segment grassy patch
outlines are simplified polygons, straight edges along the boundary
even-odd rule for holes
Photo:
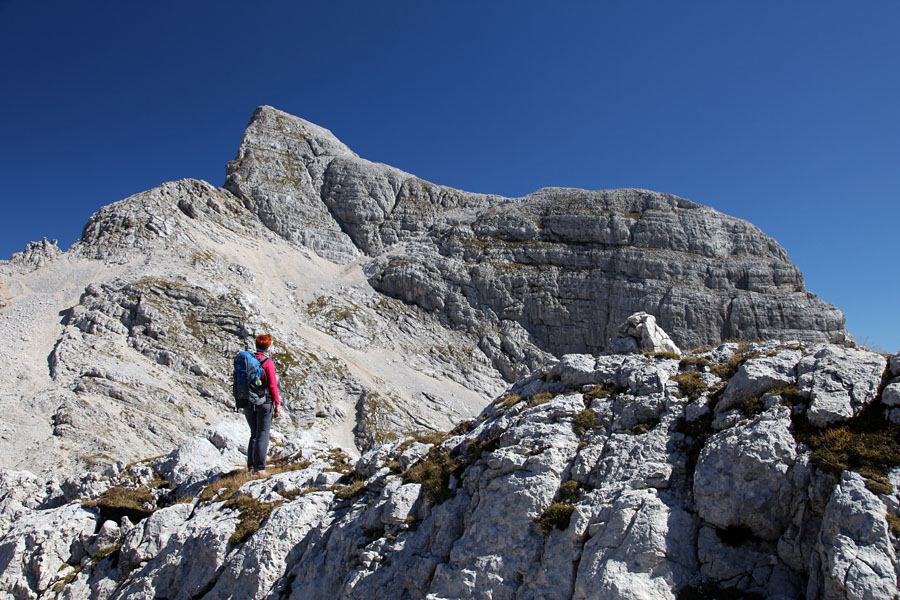
[[[254,474],[241,469],[230,472],[210,484],[203,489],[199,496],[200,502],[216,501],[230,500],[240,487],[247,482],[254,479]]]
[[[682,394],[691,400],[695,400],[708,390],[708,386],[703,380],[700,372],[696,371],[686,371],[674,376],[670,379],[677,383]]]
[[[464,470],[469,466],[479,460],[485,452],[490,452],[496,449],[499,443],[499,438],[492,438],[484,440],[476,439],[469,442],[461,454],[457,451],[446,450],[437,445],[433,446],[424,458],[401,474],[405,482],[420,483],[434,505],[439,504],[454,496],[449,487],[451,476],[461,477]]]
[[[501,409],[507,409],[522,401],[523,399],[521,395],[517,394],[508,394],[499,398],[494,402],[495,406]]]
[[[723,380],[730,380],[736,373],[742,363],[752,358],[758,357],[759,353],[749,353],[745,354],[746,349],[750,343],[741,343],[727,363],[712,366],[711,371]]]
[[[892,533],[896,538],[900,538],[900,516],[890,512],[886,514],[886,518]]]
[[[679,369],[684,370],[690,368],[702,369],[709,366],[709,360],[705,358],[693,356],[689,356],[681,359],[679,363]]]
[[[560,485],[558,495],[561,502],[566,503],[573,504],[578,501],[580,495],[579,492],[579,485],[577,481],[569,480]]]
[[[740,407],[741,412],[748,418],[753,418],[761,414],[766,410],[763,401],[758,397],[752,397],[744,402]]]
[[[554,528],[561,530],[567,529],[570,523],[571,517],[574,510],[574,505],[564,502],[554,502],[542,512],[540,516],[535,519],[539,524],[544,535],[549,535]]]
[[[82,567],[79,565],[70,565],[73,570],[63,579],[58,582],[50,589],[57,594],[61,593],[65,587],[75,580],[82,570]]]
[[[680,359],[680,354],[673,352],[645,352],[644,356],[663,359]]]
[[[861,415],[849,422],[835,425],[822,429],[811,426],[805,419],[794,419],[794,437],[809,446],[812,452],[812,462],[818,468],[837,477],[845,470],[855,471],[867,479],[867,486],[877,493],[885,493],[890,486],[888,476],[890,470],[900,465],[900,427],[884,418],[881,402],[875,402],[864,410]]]
[[[585,409],[580,411],[574,416],[572,425],[575,433],[580,436],[584,434],[587,430],[593,429],[596,417],[596,415],[591,409]]]
[[[128,516],[129,520],[136,523],[156,511],[155,505],[151,510],[144,507],[148,504],[154,504],[154,496],[148,487],[137,487],[115,486],[105,491],[95,500],[83,502],[84,506],[98,508],[102,518],[119,522],[123,516]]]
[[[365,483],[363,480],[355,480],[350,484],[345,486],[339,485],[333,486],[332,490],[335,494],[335,497],[340,500],[347,500],[355,497],[364,491]]]
[[[642,435],[647,433],[651,431],[655,426],[659,424],[660,420],[659,418],[655,418],[645,422],[639,423],[630,428],[625,432],[634,435]]]
[[[230,545],[239,545],[257,531],[262,524],[269,516],[274,509],[281,505],[283,501],[263,502],[249,496],[243,496],[236,498],[232,498],[225,503],[225,508],[233,508],[239,511],[238,524],[229,539]]]
[[[405,471],[402,476],[406,482],[419,483],[429,496],[434,505],[440,504],[450,498],[452,494],[449,488],[450,476],[463,465],[457,458],[452,457],[450,452],[436,446],[430,449],[426,458]]]
[[[602,385],[598,384],[593,386],[589,391],[583,394],[583,398],[585,402],[589,402],[594,399],[605,398],[610,396],[614,393],[610,390],[609,390]]]
[[[98,563],[105,558],[112,555],[120,550],[122,545],[121,543],[100,549],[97,553],[93,558],[94,565]]]
[[[555,396],[548,391],[544,391],[534,395],[529,399],[527,403],[527,407],[532,407],[540,405],[545,403],[551,400]]]
[[[791,385],[786,387],[771,389],[768,393],[780,395],[785,403],[789,406],[793,407],[804,402],[805,400],[800,394],[798,387],[795,385]]]

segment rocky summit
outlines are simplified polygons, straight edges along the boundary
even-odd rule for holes
[[[753,225],[675,196],[640,189],[593,191],[553,188],[515,199],[453,190],[359,157],[328,130],[270,107],[255,110],[221,189],[197,180],[173,181],[99,209],[67,252],[45,238],[0,264],[0,410],[0,598],[296,598],[541,598],[894,598],[898,593],[900,355],[886,357],[855,346],[840,311],[806,292],[802,276],[779,245]],[[269,332],[285,410],[274,426],[267,474],[244,472],[248,428],[231,401],[231,359],[261,332]]]

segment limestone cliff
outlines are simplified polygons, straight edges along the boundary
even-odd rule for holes
[[[729,340],[788,338],[813,342],[845,339],[843,314],[806,291],[802,277],[782,247],[751,224],[673,195],[633,189],[599,191],[553,188],[515,199],[468,193],[428,183],[397,169],[358,158],[328,131],[266,106],[255,112],[236,159],[229,164],[226,188],[245,200],[274,232],[303,244],[331,260],[352,260],[362,252],[371,284],[379,291],[441,314],[444,319],[479,336],[480,346],[510,379],[523,374],[523,364],[533,369],[538,362],[527,360],[530,344],[552,354],[603,351],[615,329],[627,316],[639,311],[651,312],[679,346],[689,348],[713,345]]]

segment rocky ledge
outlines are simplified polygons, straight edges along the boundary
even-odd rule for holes
[[[680,357],[668,352],[607,356],[569,355],[517,382],[477,417],[444,434],[423,434],[376,447],[356,461],[305,434],[275,438],[268,475],[252,477],[238,469],[247,432],[238,422],[213,425],[165,456],[57,483],[22,472],[3,472],[0,481],[0,592],[8,598],[205,598],[378,599],[799,598],[894,598],[898,593],[900,513],[900,455],[896,389],[900,384],[900,359],[844,346],[773,342],[746,345],[730,344]]]

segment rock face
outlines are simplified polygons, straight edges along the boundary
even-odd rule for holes
[[[0,596],[30,599],[51,588],[58,598],[133,599],[138,598],[373,599],[631,599],[699,597],[831,598],[894,598],[898,591],[897,528],[900,494],[889,486],[874,493],[861,473],[824,471],[797,431],[812,409],[786,394],[771,394],[759,413],[751,401],[737,406],[741,420],[714,423],[715,404],[724,400],[734,345],[681,360],[637,355],[570,355],[516,383],[478,416],[443,434],[432,433],[376,446],[356,461],[305,432],[277,438],[267,477],[210,467],[217,459],[239,452],[244,433],[239,422],[221,422],[190,439],[162,459],[132,465],[103,483],[108,492],[82,490],[93,502],[60,504],[58,486],[21,473],[0,473],[0,491],[24,484],[44,500],[0,504],[0,535]],[[764,350],[770,363],[793,363],[839,350],[829,346],[806,348],[774,342],[743,349],[745,366],[754,352]],[[771,381],[765,369],[745,369],[743,387],[757,388]],[[145,513],[122,517],[122,497],[144,497]],[[689,386],[699,373],[708,384],[704,392]],[[169,487],[155,487],[162,475]]]
[[[226,185],[274,231],[333,260],[351,260],[360,254],[378,259],[369,263],[370,282],[379,291],[440,313],[455,325],[482,333],[481,347],[500,364],[500,355],[519,355],[523,350],[498,341],[514,323],[530,333],[530,342],[553,354],[602,351],[620,323],[637,311],[649,311],[681,347],[710,346],[727,339],[799,339],[803,341],[831,341],[845,338],[843,314],[805,291],[802,276],[782,248],[752,225],[675,196],[640,190],[589,191],[548,188],[517,200],[479,195],[430,184],[394,168],[360,159],[328,131],[268,107],[260,107],[251,120],[236,159],[229,164]],[[507,376],[525,373],[506,367]]]

